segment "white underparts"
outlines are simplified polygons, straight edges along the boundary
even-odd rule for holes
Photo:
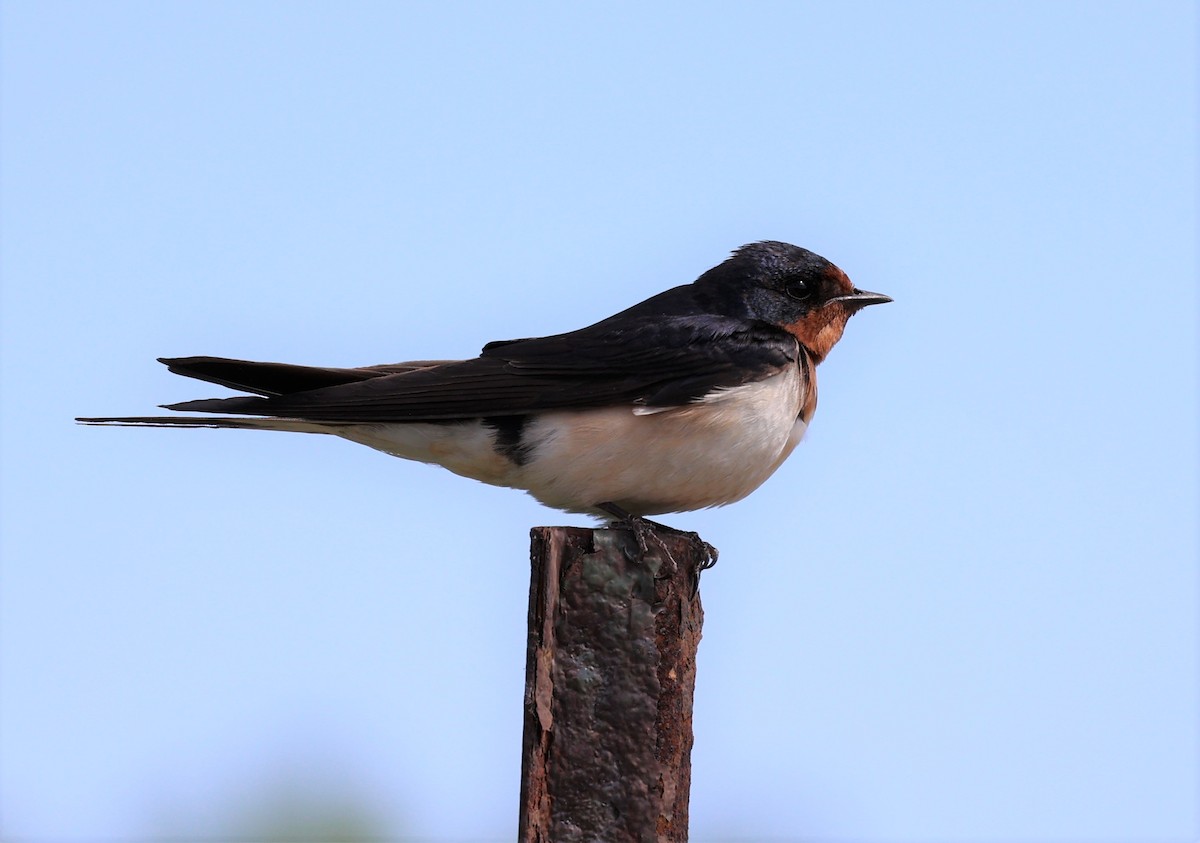
[[[497,430],[481,421],[353,425],[330,431],[351,440],[400,457],[441,465],[456,473],[492,484],[524,489],[546,505],[570,511],[589,512],[600,502],[614,502],[631,513],[649,515],[719,506],[742,499],[764,482],[797,446],[807,425],[798,418],[807,388],[798,366],[762,381],[716,391],[694,404],[673,408],[623,407],[542,413],[532,417],[521,431],[522,460],[516,461],[496,446]]]

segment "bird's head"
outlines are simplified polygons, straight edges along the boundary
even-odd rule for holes
[[[842,270],[824,258],[800,247],[777,241],[763,241],[743,246],[723,263],[702,275],[695,284],[726,313],[771,323],[792,333],[819,363],[838,341],[850,316],[865,306],[893,301],[889,296],[857,289]]]

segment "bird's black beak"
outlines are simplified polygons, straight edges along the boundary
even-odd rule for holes
[[[830,302],[843,302],[852,312],[870,305],[893,302],[892,298],[883,294],[855,289],[852,293],[833,298]]]

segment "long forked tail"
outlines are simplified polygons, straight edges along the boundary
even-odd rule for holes
[[[158,358],[174,373],[268,398],[356,383],[386,376],[405,374],[439,367],[456,361],[423,360],[356,368],[336,368],[249,361],[214,357],[188,357],[184,358]],[[256,417],[261,410],[263,398],[241,397],[189,401],[165,406],[164,409],[223,413],[245,413],[249,418],[210,416],[83,417],[75,420],[86,425],[112,426],[245,429],[337,434],[344,433],[348,425],[335,422],[317,422],[285,417]]]
[[[141,417],[77,417],[75,421],[85,425],[106,426],[201,428],[217,428],[336,434],[346,426],[284,418],[232,418],[210,417],[145,416]]]

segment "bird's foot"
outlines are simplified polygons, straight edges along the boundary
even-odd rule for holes
[[[715,565],[719,554],[717,549],[693,531],[683,531],[630,513],[614,503],[604,502],[596,507],[614,517],[611,526],[630,530],[639,548],[636,557],[625,551],[631,561],[641,562],[649,551],[649,543],[653,542],[661,551],[668,568],[663,578],[672,576],[680,567],[658,532],[664,532],[683,537],[691,544],[695,555],[700,560],[693,568],[693,595],[697,592],[701,573]]]

